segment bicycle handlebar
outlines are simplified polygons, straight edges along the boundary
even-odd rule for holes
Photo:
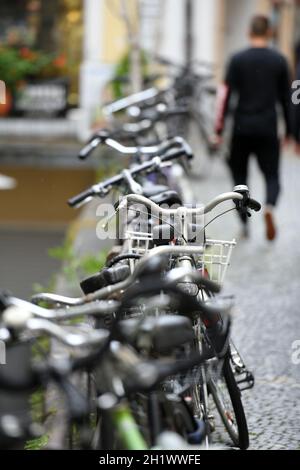
[[[96,196],[103,197],[109,192],[112,187],[127,181],[126,174],[134,177],[144,172],[150,172],[157,171],[163,168],[163,164],[181,157],[186,157],[191,158],[192,153],[190,147],[185,143],[181,149],[165,153],[162,157],[157,156],[148,161],[127,170],[127,173],[121,172],[121,173],[110,178],[103,182],[96,184],[79,194],[69,199],[68,203],[70,207],[78,207],[81,203],[88,202],[92,197]]]
[[[134,105],[151,100],[159,95],[165,91],[163,90],[159,90],[153,87],[148,89],[147,89],[129,96],[113,102],[104,106],[103,111],[106,116],[110,116],[117,112],[122,111],[131,106]]]
[[[117,130],[113,132],[114,136],[120,135],[124,137],[131,138],[135,137],[148,131],[154,126],[154,121],[144,118],[146,119],[142,119],[138,122],[128,123],[124,123],[120,129],[115,129]]]
[[[27,380],[21,382],[17,379],[15,380],[0,376],[0,389],[11,392],[19,392],[29,390],[39,385],[44,384],[53,379],[57,385],[64,390],[71,403],[76,403],[76,407],[72,407],[72,417],[83,414],[88,412],[88,407],[79,407],[85,411],[78,414],[78,401],[79,393],[72,383],[67,378],[66,374],[92,367],[97,364],[103,355],[98,352],[93,352],[85,356],[77,358],[65,359],[62,363],[58,360],[50,362],[45,362],[33,365],[30,375]],[[128,394],[140,391],[140,392],[150,390],[156,386],[168,377],[176,374],[185,372],[211,358],[211,352],[206,353],[196,353],[185,359],[167,362],[158,360],[145,361],[136,355],[136,361],[132,364],[128,364],[131,370],[127,382],[125,379],[125,393]],[[115,362],[119,360],[116,356]],[[147,373],[143,373],[146,369]],[[73,400],[74,396],[77,399]]]
[[[154,202],[147,198],[143,196],[134,194],[125,195],[119,205],[120,210],[127,207],[127,202],[130,204],[135,204],[139,203],[144,205],[154,213],[152,214],[170,216],[179,214],[179,212],[185,212],[186,214],[201,215],[206,214],[212,210],[218,205],[223,202],[231,200],[243,201],[243,197],[241,194],[234,192],[227,192],[229,193],[224,193],[216,197],[205,206],[202,205],[196,208],[192,208],[180,207],[176,209],[169,209],[163,208],[158,205]]]
[[[105,287],[83,297],[70,298],[53,294],[44,293],[38,294],[32,297],[32,302],[37,303],[42,302],[46,302],[53,305],[60,304],[62,305],[81,306],[85,304],[107,298],[113,294],[126,289],[135,282],[137,278],[153,257],[167,255],[190,255],[203,253],[203,248],[195,246],[162,246],[153,248],[148,252],[146,256],[141,259],[137,265],[133,273],[126,279],[116,284]],[[220,291],[220,287],[218,284],[203,277],[198,273],[193,270],[190,273],[186,271],[180,273],[183,280],[186,276],[191,276],[192,281],[200,285],[202,285],[212,292],[216,293]],[[166,282],[167,287],[173,284],[177,285],[180,280],[179,272],[177,270],[176,279],[172,279],[171,275],[167,275]]]
[[[213,293],[218,294],[221,290],[221,286],[214,281],[212,281],[208,278],[204,277],[196,270],[186,270],[185,268],[179,267],[180,268],[175,268],[170,271],[166,273],[166,282],[172,284],[176,282],[180,282],[180,280],[187,278],[192,282],[208,290]]]
[[[258,212],[261,208],[261,204],[257,201],[249,197],[249,190],[247,186],[243,185],[244,186],[236,186],[233,192],[222,193],[213,199],[206,205],[195,208],[190,208],[180,207],[176,209],[168,209],[162,208],[154,202],[144,196],[133,194],[125,195],[119,205],[119,209],[125,208],[128,202],[134,204],[138,203],[143,204],[155,214],[158,215],[164,215],[169,216],[179,214],[180,212],[188,214],[199,215],[203,215],[210,212],[221,203],[232,200],[236,203],[237,210],[241,210],[249,208]]]
[[[71,207],[78,207],[84,202],[88,202],[97,194],[100,198],[102,193],[101,190],[100,185],[93,185],[93,186],[73,197],[68,200],[68,205]]]
[[[155,107],[150,109],[140,110],[140,119],[151,121],[153,124],[157,122],[161,121],[169,117],[180,116],[187,116],[189,112],[189,106],[177,106],[169,108],[163,103],[158,103]]]
[[[54,375],[58,380],[62,372],[62,366],[64,371],[63,376],[67,373],[93,364],[97,358],[97,363],[105,350],[114,337],[108,330],[94,330],[89,332],[71,333],[64,327],[62,327],[46,319],[36,318],[28,309],[24,310],[25,305],[36,311],[36,307],[27,302],[21,301],[21,303],[17,303],[18,307],[8,307],[5,311],[2,319],[5,326],[17,333],[21,333],[25,331],[41,333],[45,333],[55,338],[60,342],[69,347],[80,347],[93,346],[97,349],[83,357],[69,361],[69,359],[67,364],[60,366],[56,371],[54,362],[49,363],[48,366],[37,369],[39,375],[47,378],[47,374]],[[156,372],[152,386],[158,383],[168,376],[190,368],[209,358],[205,356],[195,355],[185,360],[162,364],[156,361],[150,363],[156,368]],[[16,381],[5,383],[4,379],[0,377],[0,387],[7,389],[19,390],[37,385],[38,381],[38,373],[32,375],[32,382],[28,381],[21,384]],[[186,294],[181,294],[187,303],[188,296],[193,308],[197,309],[201,308],[206,314],[213,315],[217,314],[228,315],[227,311],[222,313],[222,309],[203,305],[203,302],[197,301]],[[187,275],[186,270],[181,270],[180,276],[178,271],[174,279],[168,278],[166,283],[163,283],[165,288],[171,292],[175,288],[173,283],[181,277]],[[209,281],[204,279],[197,273],[193,273],[194,279],[203,282]],[[146,364],[138,360],[137,364]],[[87,305],[80,311],[87,310]],[[214,284],[210,281],[210,288]],[[148,379],[147,386],[151,384]],[[89,306],[88,310],[94,310]],[[78,308],[76,313],[80,313]],[[137,382],[139,387],[141,382]]]
[[[100,136],[93,136],[93,137],[80,151],[78,155],[79,159],[83,160],[87,158],[98,146],[101,142],[102,144],[102,140]]]
[[[207,352],[205,353],[195,353],[188,358],[174,361],[162,362],[164,361],[141,361],[135,365],[135,380],[124,384],[127,395],[128,394],[140,392],[147,392],[156,387],[169,377],[180,373],[184,373],[196,366],[202,364],[207,360],[211,358],[211,354]],[[147,381],[143,380],[146,375]]]
[[[251,198],[248,201],[248,207],[256,212],[259,212],[260,211],[262,206],[261,205],[259,202]]]
[[[2,321],[5,327],[16,332],[22,332],[24,331],[41,334],[46,334],[54,338],[66,346],[71,347],[78,347],[95,346],[101,344],[102,341],[106,339],[109,333],[107,330],[92,330],[88,332],[72,333],[68,329],[58,325],[48,319],[42,318],[35,318],[33,311],[36,309],[29,303],[23,302],[23,307],[19,306],[12,306],[7,308],[2,315]],[[26,304],[30,307],[25,310],[24,305]]]
[[[143,155],[156,156],[160,156],[173,147],[180,147],[186,150],[188,158],[192,158],[192,152],[191,148],[188,144],[183,138],[179,137],[175,137],[167,140],[158,145],[152,146],[126,146],[121,143],[117,140],[110,136],[115,134],[106,130],[102,130],[95,134],[91,139],[87,145],[81,150],[79,154],[79,158],[83,160],[87,158],[94,149],[98,147],[98,145],[103,144],[111,148],[124,155],[129,155],[136,156]]]
[[[185,70],[187,68],[187,64],[182,64],[173,61],[168,58],[162,56],[158,54],[153,54],[155,55],[152,55],[154,59],[155,60],[163,65],[170,66],[181,69]],[[188,66],[198,65],[199,66],[206,67],[211,69],[216,65],[212,62],[207,61],[203,60],[194,59],[189,62]]]
[[[94,302],[90,302],[89,304],[78,306],[75,304],[66,309],[59,308],[50,310],[20,299],[13,297],[8,297],[7,300],[8,306],[14,306],[25,311],[29,311],[35,318],[59,321],[62,321],[73,318],[87,315],[96,316],[101,316],[114,313],[119,307],[119,302],[111,300],[105,300]],[[54,298],[55,300],[55,294],[53,294]],[[59,303],[57,297],[57,303]]]

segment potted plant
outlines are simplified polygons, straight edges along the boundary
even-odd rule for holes
[[[44,53],[40,51],[33,50],[26,47],[17,48],[4,46],[0,46],[0,80],[4,81],[6,88],[6,105],[0,105],[0,114],[8,114],[12,107],[14,98],[16,94],[28,80],[51,78],[61,76],[65,71],[66,62],[63,55],[56,56]]]

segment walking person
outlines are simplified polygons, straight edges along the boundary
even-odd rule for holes
[[[286,60],[280,53],[269,47],[269,41],[271,37],[271,28],[268,18],[258,14],[251,20],[249,35],[250,46],[234,55],[230,60],[222,90],[219,94],[215,132],[215,139],[216,145],[220,144],[229,102],[231,95],[236,95],[237,99],[234,111],[234,120],[229,159],[229,165],[235,185],[247,183],[249,156],[254,154],[265,180],[266,188],[265,222],[266,226],[266,236],[268,240],[274,240],[276,236],[276,228],[274,218],[274,208],[277,203],[280,190],[280,144],[278,136],[278,127],[277,104],[281,105],[285,122],[286,139],[290,137],[291,132],[290,111],[290,81],[289,68]],[[248,237],[247,215],[242,217],[243,227],[243,236]]]

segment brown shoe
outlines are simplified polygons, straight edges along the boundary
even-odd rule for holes
[[[264,217],[265,215],[266,233],[266,237],[269,241],[273,241],[276,237],[276,229],[272,212],[268,211],[266,211]]]

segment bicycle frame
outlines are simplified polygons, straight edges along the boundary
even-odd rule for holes
[[[148,447],[144,438],[141,433],[129,407],[127,404],[123,403],[124,404],[117,405],[112,411],[112,420],[115,426],[116,431],[121,441],[123,448],[127,450],[147,450]]]

